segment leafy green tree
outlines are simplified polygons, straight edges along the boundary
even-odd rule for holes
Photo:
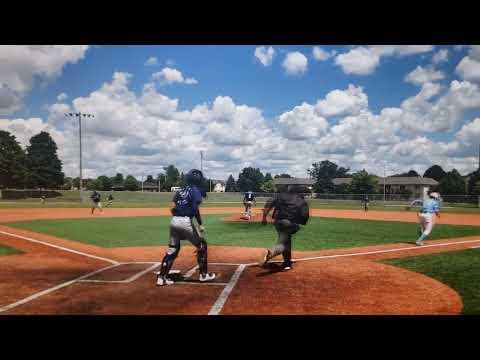
[[[124,185],[125,190],[130,191],[137,191],[139,188],[137,180],[131,175],[129,175],[125,178]]]
[[[264,181],[264,176],[261,172],[260,169],[251,167],[245,167],[239,175],[237,183],[237,188],[243,192],[248,191],[252,191],[257,192],[261,191],[261,186]]]
[[[453,171],[448,172],[446,176],[442,179],[439,185],[439,189],[442,195],[461,195],[465,194],[465,182],[463,178],[456,169],[451,170]]]
[[[313,187],[314,191],[318,193],[331,193],[335,191],[334,185],[332,179],[340,177],[346,177],[349,170],[349,168],[338,167],[338,165],[328,160],[323,161],[312,164],[312,168],[308,170],[309,175],[316,181]]]
[[[427,169],[423,175],[423,177],[426,177],[431,178],[439,182],[445,177],[447,173],[443,170],[441,166],[437,165],[434,165]]]
[[[27,148],[27,167],[29,171],[29,182],[31,187],[52,188],[60,188],[64,181],[64,174],[62,171],[62,164],[57,154],[57,145],[48,132],[42,132],[34,136],[30,140],[30,144]]]
[[[235,180],[231,174],[228,178],[226,182],[225,188],[225,192],[236,192],[237,190],[237,186]]]
[[[164,182],[166,190],[170,191],[171,187],[178,186],[179,186],[180,180],[180,173],[178,169],[173,165],[168,165],[170,166],[164,167],[165,173],[165,182]]]
[[[264,179],[265,182],[272,180],[273,180],[271,173],[266,173]]]
[[[24,151],[16,140],[15,136],[6,131],[0,131],[0,188],[19,188],[25,186],[27,173],[25,152]]]
[[[472,173],[471,172],[468,182],[468,194],[473,195],[477,195],[476,188],[477,184],[480,180],[480,169],[476,171]]]
[[[73,179],[70,177],[65,177],[64,182],[62,186],[62,190],[71,190],[73,185]]]
[[[97,177],[96,182],[97,190],[106,191],[111,191],[112,189],[113,182],[112,181],[110,178],[104,175]]]
[[[284,173],[281,174],[273,176],[275,177],[273,178],[292,178],[292,176],[288,174]]]
[[[350,187],[352,193],[357,194],[370,194],[375,193],[375,191],[378,181],[376,177],[372,175],[368,174],[368,171],[362,170],[352,175],[352,181]]]
[[[122,173],[118,173],[111,179],[112,181],[112,186],[115,187],[120,187],[124,185],[124,178]]]
[[[409,172],[392,175],[392,177],[420,177],[420,175],[414,170],[410,170]]]
[[[166,178],[165,174],[161,173],[160,172],[157,176],[157,180],[160,184],[160,191],[170,191],[170,189],[167,190],[165,185],[166,183]]]
[[[352,192],[351,189],[350,184],[341,184],[339,185],[335,185],[334,188],[334,192],[337,194],[348,194]]]
[[[476,181],[478,182],[475,182],[473,187],[471,191],[471,195],[480,196],[480,180]]]
[[[144,182],[151,183],[155,182],[155,180],[154,180],[152,175],[147,175],[146,181]]]
[[[261,187],[261,189],[263,192],[272,193],[276,191],[276,188],[273,179],[267,181],[266,182],[265,180]]]

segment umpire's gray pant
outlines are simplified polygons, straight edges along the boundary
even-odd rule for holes
[[[280,220],[276,220],[274,224],[278,234],[278,240],[276,245],[271,249],[272,257],[282,254],[285,262],[291,262],[291,243],[292,235],[299,231],[300,227],[299,225],[294,223],[287,219],[282,219]]]

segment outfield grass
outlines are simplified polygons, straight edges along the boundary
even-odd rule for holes
[[[104,247],[117,247],[163,245],[168,242],[168,228],[170,217],[161,216],[159,217],[101,218],[81,219],[37,220],[11,223],[7,226],[11,226]],[[295,235],[293,245],[295,250],[314,250],[360,246],[365,246],[403,242],[413,242],[417,236],[418,226],[413,223],[327,218],[311,218],[310,223]],[[276,232],[272,225],[263,225],[259,223],[237,222],[225,222],[221,219],[229,215],[204,215],[203,220],[207,230],[206,234],[209,244],[255,247],[264,247],[271,246],[276,240]],[[480,235],[480,227],[468,226],[457,226],[440,224],[435,227],[430,239],[436,239],[476,235]]]
[[[0,244],[0,256],[15,254],[21,254],[22,252],[16,249],[3,245]]]
[[[462,314],[480,314],[480,282],[479,278],[480,270],[480,249],[470,249],[466,250],[452,252],[418,256],[384,261],[386,263],[424,274],[433,278],[449,286],[459,293],[464,303]]]

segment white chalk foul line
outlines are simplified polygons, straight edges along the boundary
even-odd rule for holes
[[[229,296],[234,287],[238,281],[241,274],[246,267],[245,263],[238,266],[238,267],[225,288],[223,290],[210,310],[208,315],[218,315],[221,311]]]
[[[4,234],[9,236],[18,238],[35,243],[36,243],[51,247],[67,252],[73,253],[79,255],[104,261],[113,264],[118,264],[120,263],[114,260],[105,258],[82,252],[64,247],[41,241],[27,237],[3,231],[0,231],[1,234]]]
[[[136,274],[125,280],[126,283],[132,282],[136,280],[148,272],[152,271],[154,269],[160,265],[162,263],[155,263],[155,264],[140,272]]]
[[[57,290],[68,286],[78,281],[80,281],[96,274],[115,267],[119,266],[121,264],[114,264],[94,271],[84,275],[50,288],[34,294],[30,296],[11,304],[1,307],[0,308],[0,313],[10,310],[20,305],[27,303],[40,297],[48,294],[53,292]]]
[[[293,262],[307,261],[314,260],[326,259],[344,257],[349,257],[375,254],[395,252],[410,250],[420,250],[425,248],[434,247],[450,246],[453,245],[471,243],[480,242],[480,238],[479,240],[473,240],[454,242],[450,243],[434,244],[428,245],[407,247],[401,248],[382,250],[366,252],[352,253],[328,255],[313,257],[302,258],[296,259],[292,259]],[[257,263],[244,264],[247,266],[254,266],[259,264]],[[274,263],[279,263],[282,261],[271,261]]]

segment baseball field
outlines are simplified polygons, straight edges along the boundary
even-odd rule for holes
[[[258,221],[261,205],[257,203],[254,220],[240,221],[241,206],[233,201],[218,207],[211,203],[202,209],[209,249],[209,270],[221,274],[213,283],[199,283],[194,248],[185,241],[173,268],[184,275],[172,286],[156,287],[154,271],[158,269],[168,240],[169,210],[165,207],[128,207],[129,203],[117,203],[103,213],[91,215],[85,204],[79,203],[76,207],[50,202],[43,206],[19,203],[3,203],[0,212],[0,314],[193,314],[198,315],[266,314],[480,314],[480,285],[477,274],[480,270],[480,213],[473,208],[459,213],[455,208],[443,213],[423,247],[414,246],[418,231],[416,212],[390,208],[373,207],[367,213],[352,204],[348,206],[312,206],[310,223],[296,234],[293,241],[294,270],[284,272],[275,262],[268,268],[258,267],[264,249],[273,245],[276,240],[276,232],[271,224],[263,225]]]

